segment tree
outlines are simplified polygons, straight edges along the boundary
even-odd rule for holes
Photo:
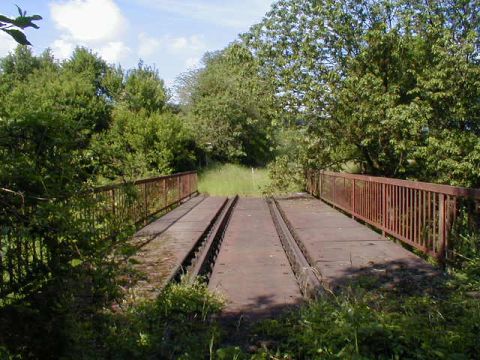
[[[243,37],[261,64],[263,72],[274,79],[277,93],[288,121],[285,126],[304,132],[306,138],[301,145],[304,150],[303,165],[307,167],[338,169],[354,164],[364,173],[471,185],[478,184],[478,145],[479,67],[480,4],[475,1],[448,1],[428,2],[417,0],[352,1],[348,0],[315,2],[300,0],[283,0],[276,3],[264,20]],[[452,146],[452,141],[456,137],[462,146]]]
[[[27,39],[25,34],[21,30],[31,27],[38,29],[39,27],[34,22],[42,19],[40,15],[27,16],[27,13],[17,6],[19,16],[15,18],[10,18],[4,15],[0,15],[0,30],[10,35],[18,44],[23,45],[32,45]]]
[[[159,76],[158,72],[155,68],[144,65],[143,62],[139,62],[138,67],[127,72],[122,97],[122,99],[130,110],[135,111],[145,110],[150,113],[161,112],[164,110],[169,97],[163,80]]]
[[[182,78],[184,99],[183,107],[187,112],[187,120],[195,134],[198,146],[216,160],[240,162],[251,165],[258,165],[265,164],[270,157],[273,138],[272,127],[272,122],[275,116],[274,95],[273,88],[268,80],[260,77],[258,64],[248,49],[239,43],[234,43],[221,52],[205,55],[204,60],[205,67],[199,71],[195,71]]]
[[[195,160],[195,145],[190,133],[176,115],[169,113],[150,113],[145,110],[135,112],[124,108],[117,108],[114,113],[114,120],[109,131],[98,135],[93,144],[92,151],[100,167],[96,170],[101,179],[115,180],[120,178],[127,179],[134,179],[189,170],[193,167]]]

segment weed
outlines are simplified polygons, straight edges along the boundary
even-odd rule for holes
[[[232,164],[225,164],[223,165],[215,165],[201,172],[199,176],[199,183],[198,187],[200,192],[216,196],[229,196],[237,194],[243,196],[261,196],[264,188],[270,183],[265,169],[248,168],[243,166]]]

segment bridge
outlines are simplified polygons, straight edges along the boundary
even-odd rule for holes
[[[197,173],[190,172],[97,188],[87,194],[80,194],[78,199],[90,198],[94,208],[83,214],[86,226],[95,225],[92,233],[98,240],[107,239],[121,222],[130,222],[140,228],[130,242],[138,249],[134,257],[137,269],[146,276],[131,289],[133,295],[143,298],[156,298],[169,283],[180,280],[191,281],[200,276],[206,280],[210,289],[223,295],[227,301],[224,316],[257,318],[270,315],[346,286],[362,276],[373,277],[379,286],[395,287],[402,282],[413,283],[441,275],[441,269],[426,262],[426,256],[435,257],[440,265],[456,254],[450,240],[450,233],[462,202],[471,201],[478,211],[480,190],[384,178],[309,170],[306,175],[306,192],[289,196],[265,198],[215,197],[197,193]],[[27,284],[33,267],[48,261],[41,238],[25,238],[17,231],[4,229],[1,240],[12,239],[0,258],[0,291],[6,293],[19,284]],[[78,198],[71,200],[73,209]]]

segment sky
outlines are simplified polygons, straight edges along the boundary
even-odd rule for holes
[[[246,32],[250,26],[260,21],[272,4],[273,0],[49,0],[0,0],[0,14],[9,15],[17,15],[15,3],[30,15],[39,14],[44,18],[38,22],[39,30],[30,29],[26,31],[27,37],[33,46],[33,51],[38,54],[47,48],[51,49],[55,57],[60,60],[68,58],[76,46],[85,46],[97,53],[108,62],[118,64],[127,69],[136,66],[140,58],[148,65],[154,65],[168,86],[172,86],[176,77],[181,73],[198,66],[204,52],[222,49],[235,39],[239,33]],[[0,57],[4,56],[16,46],[15,42],[0,31]]]

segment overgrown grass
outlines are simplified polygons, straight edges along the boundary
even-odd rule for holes
[[[225,164],[221,165],[215,165],[201,172],[199,176],[199,183],[198,187],[200,192],[215,196],[231,196],[237,194],[243,196],[262,196],[264,189],[269,185],[270,181],[268,177],[268,171],[265,169],[255,169],[233,164]]]
[[[181,284],[171,284],[157,300],[132,305],[123,312],[119,313],[110,312],[103,318],[101,331],[96,334],[98,342],[102,344],[103,353],[98,352],[93,355],[100,358],[133,359],[203,359],[211,357],[211,347],[217,345],[220,329],[218,325],[211,320],[211,316],[219,312],[223,305],[223,301],[217,296],[209,292],[207,286],[201,282],[190,284],[183,282]]]
[[[377,277],[361,277],[340,293],[327,295],[280,318],[266,320],[254,326],[250,331],[249,340],[254,339],[246,351],[240,347],[218,348],[216,354],[219,359],[267,359],[477,359],[480,352],[480,278],[477,263],[470,265],[470,271],[448,277],[425,280],[412,288],[410,277],[389,286],[380,286]]]
[[[471,264],[476,273],[442,280],[431,286],[421,287],[419,292],[380,286],[375,278],[361,279],[339,294],[326,296],[282,317],[265,320],[256,324],[241,321],[227,327],[215,318],[223,306],[223,300],[210,293],[206,285],[200,282],[193,284],[183,283],[170,285],[157,300],[127,305],[121,311],[108,309],[88,317],[78,317],[74,312],[65,325],[70,339],[59,352],[58,357],[69,359],[248,359],[436,359],[475,359],[480,352],[480,303],[477,297],[479,289],[478,264]],[[13,359],[13,353],[0,345],[0,359]],[[36,358],[31,355],[19,358]]]

